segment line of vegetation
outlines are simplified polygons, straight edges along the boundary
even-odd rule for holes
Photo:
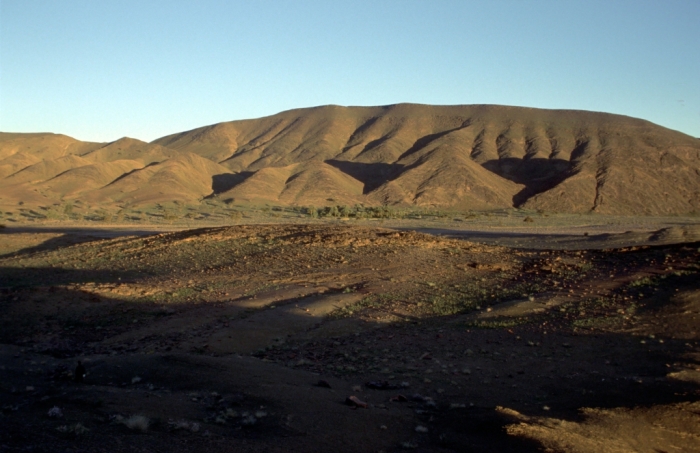
[[[419,219],[427,217],[443,218],[447,218],[456,214],[452,212],[431,208],[424,208],[384,206],[366,206],[359,204],[353,206],[345,205],[331,205],[318,208],[314,206],[309,206],[301,208],[302,213],[312,218],[344,218],[367,219]],[[465,217],[472,217],[476,216],[473,212],[461,213]]]

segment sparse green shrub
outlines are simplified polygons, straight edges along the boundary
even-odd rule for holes
[[[174,211],[170,210],[164,210],[163,217],[166,221],[172,221],[177,220],[178,216]]]
[[[578,267],[581,272],[587,272],[593,269],[594,267],[592,263],[587,263],[583,262],[585,263],[580,263],[577,265]]]
[[[322,217],[339,217],[340,215],[340,211],[339,211],[337,206],[329,206],[322,209],[318,214]]]
[[[525,324],[529,322],[526,318],[510,318],[506,319],[480,320],[473,321],[465,324],[465,326],[470,328],[491,329],[501,329],[510,328]]]
[[[99,209],[88,219],[95,221],[104,222],[108,222],[112,221],[112,214],[107,211],[104,209]]]
[[[90,430],[84,426],[80,423],[77,423],[73,425],[62,425],[56,428],[56,431],[67,434],[73,434],[77,436],[87,433]]]
[[[120,422],[130,429],[145,432],[147,431],[150,425],[150,419],[142,415],[134,415],[132,416],[118,421]]]

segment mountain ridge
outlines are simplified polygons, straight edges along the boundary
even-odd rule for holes
[[[0,189],[12,187],[11,194],[0,196],[0,202],[18,200],[39,187],[49,202],[56,200],[47,181],[16,184],[19,172],[38,164],[35,174],[50,174],[50,162],[65,166],[67,154],[108,167],[124,167],[124,160],[134,162],[129,172],[139,175],[185,154],[195,155],[216,165],[207,169],[190,158],[184,166],[180,163],[174,180],[186,180],[188,175],[211,179],[195,185],[174,183],[173,199],[190,203],[211,196],[228,202],[246,201],[288,205],[349,204],[448,207],[459,209],[489,209],[519,207],[560,212],[587,212],[654,215],[700,212],[700,140],[642,119],[608,113],[490,105],[438,106],[406,103],[372,107],[346,107],[331,105],[289,110],[261,118],[223,122],[161,137],[149,143],[126,138],[102,145],[53,137],[58,144],[46,147],[35,134],[23,138],[17,134],[0,134]],[[122,203],[128,199],[105,190],[109,184],[91,189],[88,198],[97,203]],[[168,187],[160,182],[161,197],[139,196],[140,204],[168,198]],[[87,197],[79,191],[69,196]],[[146,194],[148,186],[137,189]]]

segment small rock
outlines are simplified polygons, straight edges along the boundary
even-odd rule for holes
[[[410,397],[410,399],[411,401],[421,403],[425,402],[425,398],[421,395],[419,394],[415,394]]]
[[[345,404],[350,406],[354,408],[367,408],[367,403],[361,400],[355,396],[350,396],[345,399]]]
[[[331,384],[328,381],[324,380],[319,380],[316,385],[318,387],[328,388],[332,388]]]
[[[428,431],[429,431],[427,427],[421,425],[417,425],[419,426],[416,426],[415,431],[418,433],[428,433]]]

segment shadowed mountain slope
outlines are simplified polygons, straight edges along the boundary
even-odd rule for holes
[[[134,160],[146,165],[156,162],[160,162],[172,157],[179,155],[177,151],[157,145],[151,144],[135,139],[125,137],[114,142],[105,145],[82,156],[91,162],[111,162],[117,160]]]
[[[200,200],[213,192],[212,183],[216,176],[231,174],[229,170],[224,167],[198,155],[184,152],[172,158],[137,169],[86,195],[86,200],[92,202],[115,202],[128,203],[133,205],[174,201],[192,202]]]
[[[215,197],[225,200],[301,205],[353,204],[451,207],[462,209],[521,207],[562,212],[595,212],[609,214],[680,214],[700,211],[700,140],[637,118],[596,112],[540,109],[487,105],[441,106],[401,104],[377,107],[352,107],[328,106],[291,110],[263,118],[221,123],[163,137],[149,144],[126,137],[110,144],[85,143],[56,134],[0,134],[0,203],[61,201],[80,197],[96,203],[145,203]]]
[[[299,204],[322,206],[332,204],[343,204],[352,205],[367,201],[363,194],[363,183],[332,166],[324,162],[307,162],[288,165],[284,167],[267,167],[255,172],[251,172],[249,178],[219,195],[223,199],[243,199],[260,202],[271,202],[295,205]]]

